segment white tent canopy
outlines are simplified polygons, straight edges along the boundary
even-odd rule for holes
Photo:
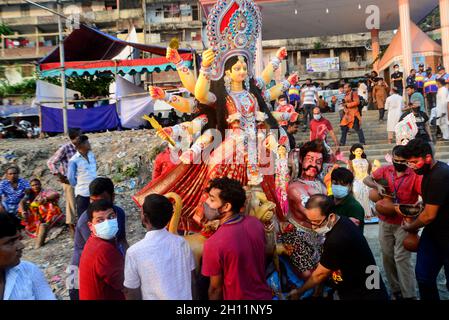
[[[63,107],[62,99],[63,101],[62,92],[62,87],[39,79],[36,83],[36,95],[35,93],[36,98],[33,100],[32,104],[33,108],[36,104],[40,104],[48,107],[59,108]],[[80,92],[73,90],[67,88],[67,99],[72,100],[74,95],[77,94],[81,96]],[[68,104],[68,109],[74,109],[73,105]],[[56,102],[50,102],[54,100]]]

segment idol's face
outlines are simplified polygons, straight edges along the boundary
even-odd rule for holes
[[[239,59],[231,68],[231,69],[226,71],[226,75],[230,77],[232,82],[242,82],[247,78],[248,74],[247,65],[243,58],[239,58]]]
[[[323,164],[323,156],[321,153],[317,152],[308,152],[304,158],[302,162],[302,167],[304,175],[308,176],[309,177],[315,177],[321,172]]]
[[[363,149],[359,148],[357,148],[357,149],[353,151],[353,154],[357,157],[361,157],[363,155],[364,151]]]

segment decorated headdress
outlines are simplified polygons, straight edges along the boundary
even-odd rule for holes
[[[212,66],[211,75],[211,80],[218,80],[223,76],[225,63],[231,56],[244,56],[247,61],[249,77],[253,76],[255,62],[257,41],[261,31],[261,15],[259,10],[253,0],[219,0],[214,6],[207,19],[207,33],[210,45],[216,54],[215,60]]]

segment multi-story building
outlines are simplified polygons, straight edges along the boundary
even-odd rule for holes
[[[5,78],[11,81],[13,73],[15,82],[20,79],[20,75],[26,78],[33,75],[35,68],[35,62],[53,50],[58,45],[58,17],[53,13],[39,7],[27,3],[21,0],[2,0],[0,4],[0,23],[12,31],[11,35],[1,35],[0,50],[0,79]],[[86,1],[60,0],[65,17],[73,17],[73,20],[63,20],[64,35],[68,35],[70,27],[75,27],[78,22],[89,24],[106,31],[117,33],[134,23],[143,27],[143,9],[140,0],[134,0],[118,1],[114,0],[104,1]],[[33,0],[38,4],[57,12],[57,1]]]
[[[76,17],[72,20],[63,22],[63,27],[66,35],[70,32],[69,28],[79,22],[94,26],[99,29],[124,39],[132,27],[136,28],[139,42],[166,46],[173,37],[179,38],[181,47],[190,47],[200,51],[203,47],[201,40],[202,21],[198,1],[190,0],[177,1],[157,0],[122,0],[88,1],[61,0],[64,15],[68,17]],[[21,0],[2,0],[0,4],[0,23],[9,27],[12,31],[13,35],[2,35],[0,45],[0,79],[11,73],[9,69],[13,69],[25,77],[31,76],[34,71],[33,63],[54,49],[58,42],[58,19],[56,15],[44,9],[29,4]],[[56,1],[37,0],[33,1],[52,10],[58,11]],[[174,81],[172,74],[167,74],[166,79],[169,83]],[[160,79],[160,74],[154,76]]]
[[[277,75],[278,80],[283,78],[285,72],[296,72],[300,75],[301,79],[310,78],[329,82],[344,78],[354,78],[361,77],[372,70],[372,61],[373,63],[370,33],[356,33],[351,34],[331,36],[311,37],[294,39],[272,40],[266,40],[262,41],[264,59],[264,63],[268,63],[271,58],[275,56],[276,52],[279,47],[286,47],[288,52],[288,56]],[[307,59],[312,58],[332,58],[339,57],[339,70],[331,72],[315,72],[311,73],[306,70],[307,63]],[[394,31],[385,31],[380,33],[380,43],[383,48],[387,47],[394,35]]]

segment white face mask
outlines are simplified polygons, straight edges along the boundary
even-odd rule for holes
[[[287,101],[281,101],[278,103],[282,106],[285,106],[287,103]]]
[[[330,220],[330,216],[328,219],[328,221],[325,226],[315,229],[314,231],[319,234],[324,236],[326,234],[330,231],[331,231],[332,227],[329,227]]]
[[[115,219],[111,219],[105,220],[106,221],[94,225],[96,234],[96,236],[102,239],[106,240],[110,240],[114,238],[118,232],[118,222],[116,218]]]
[[[315,120],[320,120],[321,118],[321,114],[314,114],[313,116]]]

